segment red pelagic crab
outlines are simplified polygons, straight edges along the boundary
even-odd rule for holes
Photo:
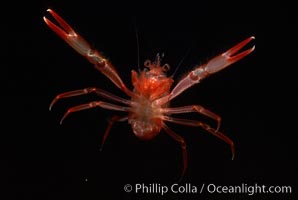
[[[228,137],[219,131],[221,123],[221,117],[200,105],[190,105],[178,107],[168,107],[170,101],[192,86],[198,83],[203,79],[221,70],[245,57],[254,51],[254,46],[239,53],[236,53],[254,39],[254,36],[249,37],[228,50],[212,59],[205,64],[196,67],[185,76],[171,89],[174,81],[171,77],[167,77],[166,73],[169,68],[168,64],[162,65],[159,54],[154,61],[148,60],[144,62],[145,69],[139,73],[134,70],[131,71],[133,90],[130,90],[123,82],[115,68],[100,52],[92,48],[81,36],[76,33],[70,25],[53,10],[49,9],[47,10],[60,25],[56,25],[46,17],[44,17],[45,24],[75,50],[86,58],[90,62],[103,74],[109,79],[130,98],[127,99],[119,97],[99,88],[91,87],[68,92],[57,95],[52,102],[50,106],[50,110],[55,103],[61,99],[92,93],[94,93],[115,103],[110,103],[103,101],[95,101],[70,108],[61,119],[60,123],[71,113],[96,107],[100,107],[106,109],[127,112],[126,116],[116,116],[112,117],[103,136],[102,145],[103,145],[109,133],[111,128],[115,122],[126,121],[131,125],[133,132],[137,137],[143,140],[148,140],[152,139],[163,130],[171,137],[175,140],[180,143],[182,149],[183,167],[181,178],[184,175],[187,167],[187,155],[186,144],[183,138],[170,129],[165,122],[169,122],[189,126],[200,127],[230,145],[233,159],[236,151],[235,150],[233,141]],[[214,128],[200,121],[187,119],[175,118],[170,115],[195,112],[206,116],[217,121],[217,127]]]

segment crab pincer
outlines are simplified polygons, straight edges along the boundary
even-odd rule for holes
[[[90,45],[79,35],[75,32],[71,26],[54,11],[50,9],[46,10],[49,12],[58,23],[60,26],[60,27],[56,25],[50,20],[45,17],[43,18],[46,24],[60,37],[73,48],[79,53],[84,56],[91,50]]]
[[[255,46],[252,47],[240,53],[236,54],[241,49],[248,44],[251,40],[256,39],[254,38],[256,37],[252,36],[239,43],[225,52],[221,54],[209,61],[205,67],[204,67],[206,72],[207,72],[210,74],[215,73],[232,64],[238,61],[249,54],[253,51],[254,51]]]
[[[128,89],[119,76],[114,66],[103,56],[102,56],[100,52],[92,48],[90,44],[82,37],[74,31],[72,27],[60,16],[54,11],[50,9],[46,10],[51,14],[53,18],[57,21],[58,25],[54,24],[52,21],[45,17],[43,18],[48,27],[52,30],[69,45],[80,54],[84,56],[90,63],[94,64],[96,68],[106,76],[119,88],[125,92],[128,96],[133,96],[132,92]]]

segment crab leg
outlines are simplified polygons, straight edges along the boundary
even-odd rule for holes
[[[248,55],[252,52],[254,51],[255,46],[252,47],[238,54],[235,54],[252,40],[256,37],[252,36],[236,45],[227,51],[210,60],[209,62],[204,65],[197,67],[192,71],[184,78],[179,82],[171,92],[171,93],[159,99],[157,99],[155,103],[159,105],[165,104],[180,94],[187,89],[195,84],[199,83],[201,80],[210,75],[217,72],[238,61]]]
[[[64,120],[69,114],[80,111],[93,108],[96,107],[100,107],[106,109],[120,111],[127,112],[129,111],[129,107],[125,107],[112,104],[100,101],[95,101],[88,103],[72,107],[73,108],[68,109],[66,113],[64,115],[60,121],[60,124],[62,124]]]
[[[53,100],[50,105],[49,109],[51,112],[51,110],[53,106],[58,100],[71,97],[83,95],[91,93],[95,93],[98,95],[108,99],[128,105],[130,105],[133,103],[129,100],[127,100],[119,97],[101,89],[93,87],[88,87],[90,88],[81,89],[67,92],[57,95]]]
[[[185,113],[196,112],[213,119],[217,121],[217,126],[216,131],[218,131],[220,127],[221,123],[221,117],[209,110],[208,110],[200,105],[189,105],[191,106],[187,106],[172,108],[163,108],[162,111],[168,115],[175,114]]]
[[[128,118],[128,116],[113,116],[109,121],[109,123],[104,134],[100,149],[101,150],[102,150],[105,142],[109,134],[111,129],[115,122],[119,122],[126,121]]]
[[[167,121],[174,123],[188,126],[201,127],[205,130],[207,131],[218,138],[222,140],[228,144],[230,145],[230,147],[232,155],[232,160],[234,159],[235,155],[235,149],[234,142],[228,137],[222,133],[212,128],[208,125],[199,121],[185,119],[175,118],[164,116],[164,120]]]
[[[182,179],[186,171],[188,163],[187,153],[186,144],[184,140],[181,136],[178,135],[167,126],[164,124],[163,123],[163,128],[169,136],[170,136],[175,140],[180,143],[182,152],[183,169],[179,180],[183,180]]]
[[[88,59],[88,61],[95,65],[96,68],[107,77],[119,88],[124,91],[127,95],[132,96],[132,92],[126,87],[122,80],[119,76],[114,66],[106,59],[96,50],[91,48],[88,42],[85,41],[81,36],[76,33],[68,23],[55,12],[49,8],[48,11],[58,23],[60,27],[56,25],[51,21],[45,17],[43,18],[46,24],[60,37],[67,43],[75,50],[82,55]]]

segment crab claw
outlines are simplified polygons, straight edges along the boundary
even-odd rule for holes
[[[243,58],[249,54],[254,51],[255,46],[252,47],[240,53],[236,54],[236,53],[246,45],[252,40],[256,38],[253,36],[251,36],[233,47],[227,51],[214,58],[208,62],[204,68],[209,74],[215,73],[232,64],[238,61]]]
[[[44,20],[47,25],[60,37],[66,42],[79,53],[84,56],[90,51],[90,46],[81,36],[77,34],[67,22],[54,11],[50,9],[46,10],[49,12],[58,23],[60,26],[60,27],[56,25],[51,21],[45,17],[43,17]]]

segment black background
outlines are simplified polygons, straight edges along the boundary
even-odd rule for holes
[[[99,146],[109,117],[113,116],[114,112],[97,108],[70,115],[61,127],[58,122],[69,107],[98,99],[94,94],[60,101],[49,113],[48,107],[52,99],[59,93],[91,86],[95,86],[111,92],[120,96],[125,97],[108,79],[94,69],[91,64],[69,47],[46,26],[42,19],[45,15],[51,18],[45,9],[52,8],[68,21],[73,27],[116,66],[125,83],[131,88],[130,71],[137,68],[137,50],[135,27],[138,29],[141,65],[146,59],[154,59],[158,52],[165,53],[164,62],[169,63],[173,71],[190,48],[190,52],[176,74],[175,83],[196,65],[205,62],[251,35],[255,36],[256,49],[251,55],[193,87],[172,102],[172,106],[200,104],[220,115],[223,119],[221,130],[236,143],[236,158],[232,162],[229,146],[212,136],[202,129],[168,124],[173,130],[184,138],[188,146],[189,163],[187,172],[181,184],[190,183],[197,186],[213,183],[217,185],[252,185],[256,183],[260,185],[291,185],[293,194],[264,194],[266,198],[293,199],[297,193],[297,107],[295,103],[297,92],[297,79],[295,71],[297,67],[297,35],[298,19],[296,11],[289,5],[280,1],[269,3],[265,7],[247,0],[236,3],[194,2],[161,2],[148,1],[133,3],[126,1],[120,2],[86,1],[68,2],[52,1],[43,1],[30,5],[24,2],[2,7],[10,14],[1,13],[2,27],[1,79],[2,97],[1,164],[4,178],[0,178],[4,188],[3,199],[160,199],[160,195],[149,194],[145,195],[123,192],[123,185],[128,184],[144,183],[148,184],[157,183],[169,186],[178,179],[182,169],[180,146],[162,131],[154,140],[147,142],[141,141],[133,135],[128,123],[118,123],[113,127],[103,150],[99,152]],[[235,199],[259,199],[262,195],[224,195],[208,194],[206,190],[203,194],[166,194],[165,199],[215,199],[228,197]],[[214,121],[192,114],[183,117],[201,120],[215,126]]]

